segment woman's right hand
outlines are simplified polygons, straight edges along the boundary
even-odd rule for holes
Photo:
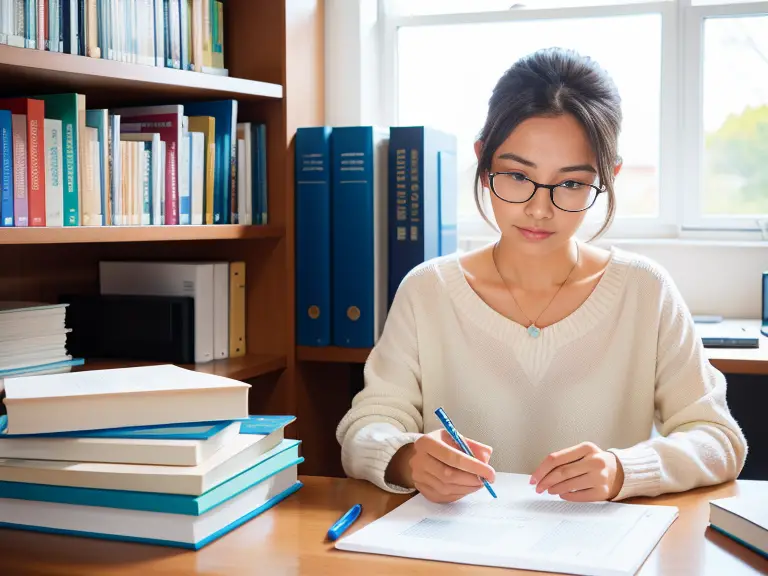
[[[492,450],[489,446],[464,438],[476,458],[470,457],[461,450],[445,430],[440,429],[420,437],[402,454],[396,454],[394,460],[400,460],[398,467],[407,466],[408,470],[402,470],[401,476],[409,477],[413,486],[430,501],[444,503],[455,501],[484,487],[478,475],[492,483],[495,479],[495,471],[488,463]]]

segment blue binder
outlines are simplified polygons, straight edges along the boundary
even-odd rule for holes
[[[332,281],[332,341],[336,346],[361,348],[372,347],[378,339],[384,324],[387,307],[386,285],[387,275],[387,154],[389,139],[389,129],[370,126],[334,127],[331,137],[332,169],[332,260],[333,264]]]
[[[298,128],[295,139],[296,296],[296,344],[303,346],[327,346],[331,344],[331,181],[330,144],[331,128],[327,127]]]

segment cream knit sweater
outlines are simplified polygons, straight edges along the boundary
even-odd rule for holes
[[[572,315],[543,330],[538,339],[531,338],[523,327],[493,310],[468,285],[456,253],[418,265],[403,281],[389,312],[382,335],[365,364],[365,388],[356,397],[337,429],[344,469],[349,477],[365,479],[390,492],[408,491],[384,481],[385,468],[399,447],[440,426],[433,411],[442,405],[463,435],[493,447],[490,463],[497,471],[531,474],[547,454],[588,440],[616,454],[623,467],[626,480],[616,500],[639,495],[653,496],[733,480],[742,469],[747,453],[746,440],[726,405],[726,378],[709,363],[689,313],[670,276],[650,259],[614,248],[608,266],[594,291]]]

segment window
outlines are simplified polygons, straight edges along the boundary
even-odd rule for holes
[[[393,125],[427,124],[456,134],[459,146],[459,236],[484,236],[492,233],[476,211],[472,190],[476,161],[472,144],[483,124],[493,84],[515,59],[538,48],[555,45],[573,48],[596,59],[615,80],[622,98],[624,121],[618,148],[625,162],[616,183],[617,216],[612,235],[672,236],[698,230],[709,236],[738,233],[759,235],[759,226],[768,216],[768,3],[718,3],[682,4],[674,1],[648,2],[613,0],[532,0],[515,4],[496,0],[388,0],[385,11],[383,85],[392,88],[382,94]],[[587,217],[594,227],[602,220],[603,212],[599,204]]]

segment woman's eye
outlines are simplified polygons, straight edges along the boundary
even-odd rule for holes
[[[559,185],[573,190],[577,190],[582,187],[585,186],[583,183],[571,180],[568,180]]]
[[[509,173],[509,176],[513,179],[517,181],[522,181],[526,180],[526,178],[523,174],[519,173]]]

